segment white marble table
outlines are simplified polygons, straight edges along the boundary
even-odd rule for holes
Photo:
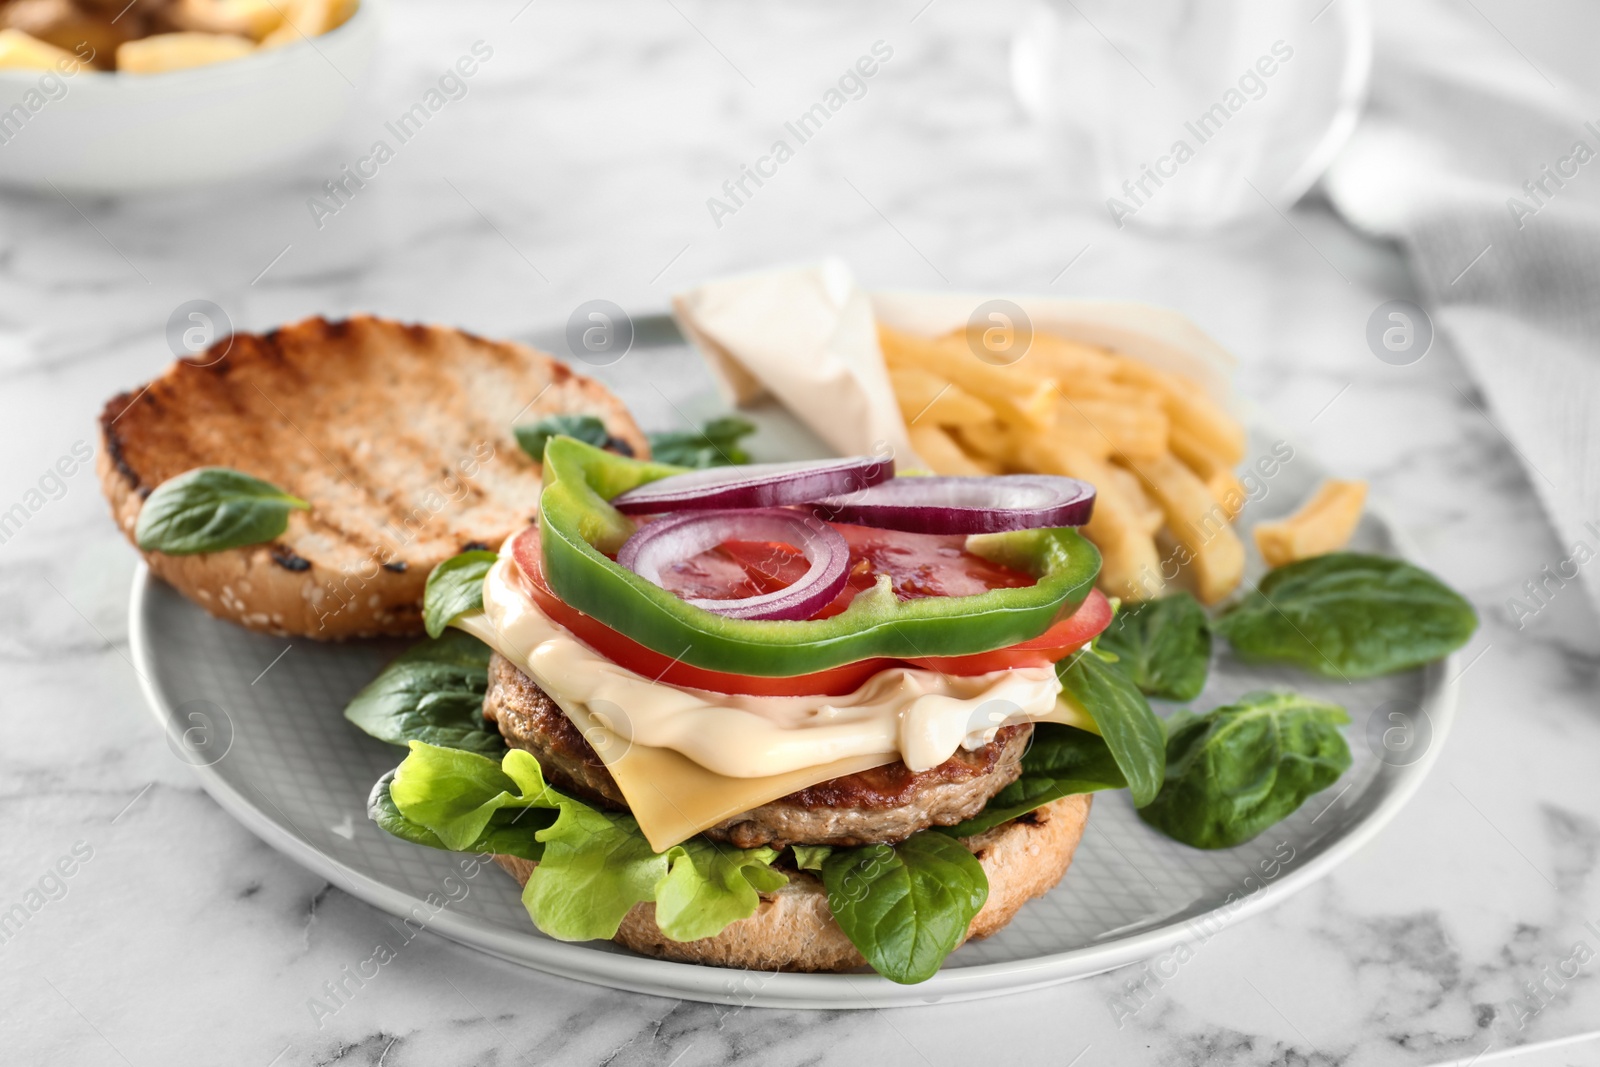
[[[1364,244],[1315,203],[1228,239],[1165,242],[1062,208],[1050,160],[1008,96],[1003,63],[1012,8],[953,4],[754,6],[687,2],[566,5],[392,3],[385,62],[335,147],[247,186],[166,197],[68,203],[56,195],[0,197],[0,511],[22,498],[77,441],[92,443],[99,404],[165,365],[167,314],[189,298],[216,300],[243,329],[358,309],[510,336],[559,322],[590,297],[654,310],[674,288],[727,271],[841,253],[869,286],[1016,290],[1134,298],[1180,307],[1241,356],[1240,389],[1339,471],[1365,478],[1436,569],[1475,600],[1484,622],[1467,654],[1458,727],[1432,777],[1405,813],[1338,873],[1262,917],[1231,926],[1119,1027],[1115,1008],[1135,969],[1002,1000],[879,1013],[738,1012],[546,979],[425,934],[321,1026],[306,1005],[386,931],[381,914],[329,887],[251,837],[203,794],[145,713],[127,657],[126,596],[135,557],[111,526],[91,472],[78,469],[0,550],[0,912],[36,889],[53,897],[0,943],[0,1060],[10,1063],[428,1064],[1057,1063],[1425,1064],[1494,1056],[1600,1027],[1600,959],[1560,986],[1548,978],[1581,944],[1600,954],[1600,710],[1595,697],[1600,630],[1580,594],[1566,589],[1522,631],[1503,607],[1546,564],[1563,559],[1508,443],[1478,409],[1470,381],[1444,346],[1407,369],[1380,364],[1362,339],[1369,312],[1408,289],[1393,251]],[[306,202],[477,39],[494,49],[463,98],[452,102],[320,230]],[[705,201],[877,40],[894,48],[868,89],[718,227]],[[1591,1044],[1533,1053],[1538,1064],[1600,1062]]]

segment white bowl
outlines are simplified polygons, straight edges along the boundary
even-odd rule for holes
[[[82,69],[72,75],[30,70],[0,70],[0,184],[74,192],[110,194],[216,182],[259,171],[306,150],[330,135],[355,99],[370,66],[377,35],[375,0],[365,0],[345,24],[323,35],[233,61],[161,74],[125,74]],[[27,121],[16,118],[15,106],[23,108]]]

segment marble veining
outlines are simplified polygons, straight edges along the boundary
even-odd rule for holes
[[[214,299],[244,329],[359,309],[513,337],[562,323],[576,304],[599,295],[641,312],[659,309],[674,288],[725,272],[840,253],[869,286],[1013,290],[1148,300],[1181,308],[1240,356],[1240,392],[1334,470],[1373,481],[1373,497],[1417,543],[1425,561],[1475,600],[1484,622],[1464,656],[1459,721],[1431,778],[1400,817],[1335,874],[1263,915],[1225,927],[1159,986],[1137,967],[1002,1000],[896,1010],[814,1013],[731,1008],[637,996],[526,972],[422,933],[325,1018],[307,1005],[391,930],[384,917],[278,855],[225,815],[170,753],[143,707],[127,650],[126,601],[134,558],[110,523],[90,470],[69,477],[0,548],[0,820],[0,910],[26,898],[75,847],[91,854],[0,947],[0,1061],[21,1063],[470,1065],[507,1064],[958,1063],[1348,1065],[1462,1063],[1600,1027],[1600,780],[1599,629],[1584,597],[1569,590],[1520,625],[1505,603],[1564,552],[1462,365],[1443,343],[1411,368],[1380,364],[1362,339],[1368,314],[1384,300],[1412,295],[1395,252],[1354,237],[1315,196],[1282,219],[1219,238],[1167,240],[1072,209],[1061,198],[1060,166],[1008,97],[1005,46],[1024,4],[732,5],[703,0],[522,6],[521,0],[389,1],[385,54],[337,143],[240,187],[134,199],[0,195],[0,510],[21,499],[76,440],[94,441],[99,405],[166,364],[165,319],[184,299]],[[399,108],[476,39],[496,49],[465,97],[441,114],[347,207],[318,230],[305,203]],[[896,50],[870,88],[719,228],[705,200],[877,39]],[[1573,1045],[1537,1063],[1596,1063],[1594,1048]]]

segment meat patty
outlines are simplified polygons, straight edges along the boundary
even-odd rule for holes
[[[923,772],[913,772],[901,761],[818,783],[743,813],[704,831],[707,836],[743,848],[797,844],[846,846],[899,841],[933,825],[953,825],[977,814],[997,792],[1017,779],[1032,730],[1031,723],[1000,728],[993,742],[970,752],[961,748],[944,763]],[[534,754],[551,785],[603,808],[627,811],[626,801],[595,749],[553,700],[508,660],[496,653],[491,659],[484,714],[495,723],[509,745]]]

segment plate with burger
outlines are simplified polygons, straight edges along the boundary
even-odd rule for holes
[[[119,520],[146,557],[131,605],[134,658],[171,746],[226,809],[275,847],[399,920],[369,962],[378,968],[422,929],[554,974],[636,991],[739,1005],[851,1008],[981,997],[1051,984],[1141,960],[1177,968],[1222,928],[1326,874],[1400,809],[1434,760],[1453,713],[1448,656],[1472,634],[1471,606],[1403,556],[1390,525],[1322,485],[1322,468],[1278,436],[1252,429],[1240,453],[1278,457],[1271,475],[1246,466],[1234,519],[1267,529],[1248,590],[1209,600],[1205,582],[1153,591],[1109,585],[1105,562],[1129,558],[1094,519],[1108,496],[1163,507],[1165,475],[1141,484],[991,460],[960,406],[934,415],[974,470],[955,474],[882,450],[847,456],[772,402],[730,416],[669,319],[639,330],[627,377],[600,368],[454,332],[361,319],[235,337],[215,359],[192,359],[106,407],[103,477]],[[702,428],[644,435],[628,412],[714,417]],[[210,432],[246,417],[251,435]],[[1183,547],[1148,519],[1154,544]],[[900,372],[895,391],[924,387]]]

